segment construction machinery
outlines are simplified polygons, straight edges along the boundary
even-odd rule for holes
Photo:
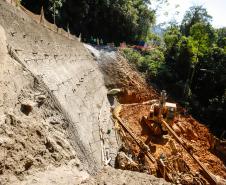
[[[173,139],[169,145],[171,145],[173,157],[167,157],[164,153],[159,156],[159,159],[157,159],[153,156],[150,148],[150,144],[148,144],[138,137],[127,125],[124,120],[121,119],[119,115],[121,110],[121,104],[117,105],[113,110],[113,116],[117,123],[130,135],[134,142],[134,143],[138,145],[140,149],[144,154],[150,161],[152,165],[150,169],[151,174],[156,174],[158,168],[163,178],[167,179],[172,182],[184,184],[193,184],[197,185],[208,184],[215,185],[222,181],[224,185],[225,184],[224,180],[218,179],[201,163],[198,157],[194,155],[192,146],[188,145],[182,138],[180,138],[174,130],[174,123],[177,116],[177,108],[176,104],[172,103],[166,102],[167,96],[166,92],[162,90],[161,95],[159,100],[151,100],[140,104],[145,105],[151,105],[150,111],[148,115],[143,117],[141,121],[150,128],[153,134],[160,138],[161,137],[166,134],[169,134],[169,138]],[[182,158],[181,152],[182,150],[199,166],[199,170],[197,174],[192,174],[186,162]],[[180,147],[180,152],[173,141],[177,142]],[[132,105],[140,105],[136,103],[131,104]],[[125,133],[124,134],[124,138],[126,138]],[[128,168],[132,168],[130,165]]]
[[[193,184],[197,185],[208,184],[215,185],[222,181],[224,185],[225,184],[223,180],[218,180],[200,161],[197,156],[194,155],[192,146],[190,146],[181,138],[177,135],[173,128],[174,120],[177,115],[177,108],[176,104],[172,103],[166,102],[166,97],[167,95],[165,91],[161,91],[161,95],[159,100],[152,100],[142,103],[142,105],[151,105],[150,111],[148,115],[143,117],[141,121],[145,124],[149,126],[152,131],[153,135],[156,135],[157,137],[161,137],[166,134],[169,134],[171,139],[178,143],[177,144],[181,146],[181,150],[185,151],[190,158],[199,166],[198,176],[190,172],[190,170],[184,160],[182,160],[182,156],[175,145],[175,143],[171,141],[170,145],[172,148],[173,156],[174,157],[170,158],[163,154],[160,155],[159,159],[156,159],[152,154],[149,143],[148,145],[135,134],[133,132],[127,125],[124,120],[121,119],[119,115],[121,110],[121,104],[117,105],[113,110],[113,116],[117,123],[128,133],[144,154],[150,161],[152,165],[150,168],[151,174],[156,174],[156,169],[159,169],[162,176],[172,182],[184,184]],[[129,105],[136,105],[136,103]],[[126,138],[124,132],[124,138]],[[130,165],[128,168],[132,168]]]
[[[164,89],[161,93],[160,99],[159,100],[155,100],[151,106],[150,110],[149,115],[145,116],[142,117],[141,123],[148,125],[151,130],[153,134],[153,135],[160,136],[164,135],[168,133],[168,130],[167,130],[162,122],[162,118],[163,119],[171,126],[172,126],[177,113],[177,107],[175,103],[166,102],[167,96],[166,92]]]

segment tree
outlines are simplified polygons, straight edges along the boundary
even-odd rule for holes
[[[50,21],[55,23],[56,22],[58,26],[60,26],[67,29],[69,26],[71,33],[78,35],[82,34],[82,37],[89,41],[93,38],[99,38],[105,41],[105,43],[110,42],[114,42],[118,44],[123,41],[131,43],[142,40],[146,40],[150,30],[150,26],[154,23],[155,19],[155,12],[150,9],[150,0],[33,0],[34,1],[26,0],[22,0],[23,4],[29,5],[29,9],[35,10],[39,13],[42,6],[44,5],[44,10],[46,18]],[[164,1],[162,0],[151,0],[151,1]],[[34,9],[38,1],[39,5]]]
[[[217,36],[214,29],[213,28],[210,24],[200,23],[195,23],[190,29],[190,34],[189,34],[193,41],[197,51],[197,55],[202,56],[200,55],[204,55],[207,51],[208,53],[209,48],[213,46],[213,45],[216,41],[216,38]]]
[[[151,25],[154,21],[154,12],[150,10],[146,1],[144,0],[98,0],[94,1],[88,0],[67,0],[64,7],[64,11],[66,22],[69,22],[71,29],[74,33],[78,35],[81,33],[86,39],[90,40],[91,37],[102,38],[106,42],[112,42],[119,43],[123,41],[132,43],[138,40],[145,40],[148,34],[149,29]]]
[[[186,12],[181,24],[181,30],[183,34],[187,36],[189,35],[190,29],[194,24],[198,23],[202,23],[207,24],[211,22],[212,18],[208,13],[206,9],[201,6],[193,6]]]
[[[164,54],[160,48],[154,48],[148,52],[141,53],[132,49],[126,48],[128,49],[124,49],[123,52],[128,61],[134,64],[140,72],[144,73],[147,79],[149,79],[156,80],[158,76],[160,71],[163,70],[165,62],[164,55]]]
[[[171,25],[166,31],[164,34],[164,39],[166,50],[165,55],[166,59],[166,63],[172,68],[175,68],[176,62],[178,57],[179,49],[179,44],[178,44],[181,39],[182,35],[180,31],[178,26],[176,25]]]
[[[217,45],[222,48],[226,48],[226,27],[222,28],[221,28],[217,30]]]
[[[153,46],[156,47],[161,47],[163,45],[163,41],[161,37],[159,35],[149,32],[147,38],[147,42],[148,44]]]
[[[191,61],[192,61],[192,66],[191,76],[189,81],[190,88],[191,88],[196,70],[196,67],[200,60],[204,55],[208,53],[210,47],[212,47],[214,42],[216,41],[216,35],[214,30],[210,24],[206,24],[202,22],[201,22],[194,24],[190,29],[190,34],[189,39],[190,37],[190,46],[192,46],[193,50],[193,54],[194,56]]]
[[[226,37],[226,28],[223,28],[215,30],[211,25],[211,18],[205,9],[199,6],[196,6],[187,11],[179,29],[175,23],[166,29],[165,35],[164,33],[166,66],[171,74],[166,77],[174,80],[166,80],[163,88],[167,89],[177,97],[184,101],[188,102],[189,107],[193,114],[201,120],[211,125],[214,131],[224,129],[225,131],[226,128],[224,124],[226,120],[225,114],[226,110]],[[167,79],[162,77],[161,79]],[[162,74],[166,75],[167,73]]]
[[[60,11],[62,7],[65,0],[49,0],[49,8],[48,8],[50,12],[50,13],[54,20],[54,25],[56,22],[56,17],[59,17],[60,15]]]

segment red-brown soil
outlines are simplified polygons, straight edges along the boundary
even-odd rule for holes
[[[115,82],[109,85],[109,88],[121,88],[125,90],[119,97],[119,101],[122,105],[120,116],[124,122],[136,136],[148,145],[157,148],[152,153],[155,159],[159,159],[160,155],[163,154],[169,158],[173,155],[169,140],[173,140],[178,150],[181,151],[182,156],[181,157],[186,163],[193,174],[200,171],[200,169],[198,165],[188,154],[174,138],[168,135],[167,139],[154,136],[151,132],[149,127],[141,123],[141,117],[148,115],[150,109],[150,105],[143,105],[142,102],[154,99],[158,99],[159,93],[153,88],[147,85],[145,81],[137,71],[132,67],[125,60],[120,57],[118,61],[114,61],[114,63],[108,63],[108,68],[103,67],[103,71]],[[180,139],[186,143],[189,148],[191,148],[192,152],[207,169],[213,174],[219,176],[224,179],[226,178],[226,169],[223,161],[211,152],[211,141],[212,136],[207,127],[200,123],[190,116],[186,116],[180,111],[175,121],[176,131],[179,135]],[[139,156],[140,150],[134,141],[125,130],[123,137],[124,141],[133,152],[135,156]]]
[[[189,116],[188,118],[184,117],[180,115],[176,124],[178,127],[183,128],[180,138],[193,148],[193,152],[198,158],[213,174],[221,176],[222,178],[226,178],[226,171],[225,167],[223,163],[217,156],[213,155],[210,151],[210,139],[211,135],[206,127],[202,125]],[[123,105],[120,114],[120,116],[127,125],[134,133],[134,134],[148,145],[152,145],[156,146],[156,151],[152,153],[157,160],[162,152],[167,156],[171,156],[171,148],[168,142],[164,141],[165,140],[157,137],[158,136],[153,136],[150,130],[147,126],[141,124],[140,121],[143,115],[147,115],[150,109],[150,105]],[[199,168],[197,164],[187,155],[185,151],[183,151],[183,158],[187,163],[187,164],[193,172],[197,172]],[[182,149],[178,143],[177,144],[179,149]],[[134,152],[138,154],[139,150]]]

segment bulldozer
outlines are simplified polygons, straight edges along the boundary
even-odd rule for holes
[[[177,113],[177,107],[175,103],[166,102],[167,96],[167,94],[165,90],[164,89],[161,93],[160,99],[155,101],[152,102],[154,102],[151,106],[149,114],[147,116],[143,116],[141,122],[141,123],[145,124],[150,128],[153,135],[160,136],[166,135],[168,132],[163,123],[162,124],[162,119],[164,119],[172,128],[173,123]]]

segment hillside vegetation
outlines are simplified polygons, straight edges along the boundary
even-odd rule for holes
[[[214,29],[211,24],[211,17],[203,7],[199,6],[194,6],[187,11],[181,24],[172,24],[166,29],[162,40],[157,37],[159,44],[150,50],[145,52],[141,52],[130,49],[125,49],[124,52],[127,57],[146,77],[149,82],[156,83],[161,88],[167,89],[171,94],[171,95],[180,100],[182,105],[184,106],[195,116],[202,121],[210,125],[215,134],[221,135],[225,127],[224,123],[226,122],[225,111],[226,113],[226,28]],[[152,41],[157,39],[155,36]]]

